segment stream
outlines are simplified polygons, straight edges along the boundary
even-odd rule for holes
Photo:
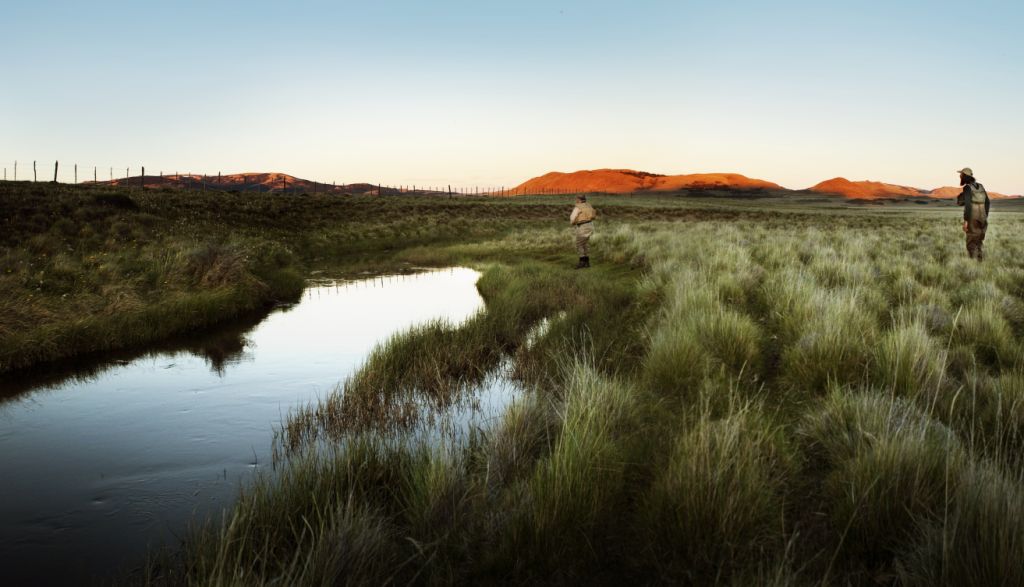
[[[180,543],[192,523],[217,515],[231,503],[256,470],[270,468],[273,433],[291,409],[322,398],[359,367],[375,345],[412,326],[439,318],[458,324],[485,308],[475,285],[480,274],[470,269],[454,268],[413,274],[342,281],[312,280],[298,303],[224,326],[202,336],[166,342],[159,347],[86,361],[73,367],[0,380],[0,561],[4,584],[78,584],[111,579],[143,564],[148,549]],[[500,413],[516,393],[512,385],[500,378],[477,392],[479,417],[490,418]]]

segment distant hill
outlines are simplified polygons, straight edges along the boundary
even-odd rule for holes
[[[819,193],[840,195],[847,198],[871,200],[885,198],[921,197],[943,199],[953,199],[963,191],[960,187],[944,187],[928,190],[880,182],[868,181],[852,181],[839,177],[819,183],[807,190]],[[993,192],[989,192],[990,197],[994,199],[1001,199],[1017,197]]]
[[[962,189],[961,187],[943,187],[934,189],[929,193],[930,197],[942,199],[949,199],[956,198],[961,193]],[[997,199],[1020,198],[1020,195],[1008,195],[990,191],[988,191],[990,198]]]
[[[655,192],[667,192],[688,189],[718,189],[751,190],[761,189],[780,190],[784,189],[778,184],[733,173],[720,173],[677,175],[664,175],[626,169],[600,169],[596,170],[582,170],[570,173],[552,172],[531,179],[514,188],[512,194],[527,194],[591,192],[610,193]]]
[[[867,181],[851,181],[840,177],[821,182],[807,190],[812,192],[834,194],[857,199],[875,199],[887,197],[927,197],[929,192],[915,188],[879,182]]]
[[[367,183],[358,183],[339,185],[316,182],[277,172],[265,173],[242,173],[217,176],[210,175],[182,174],[155,176],[139,176],[96,182],[97,185],[104,185],[155,188],[230,191],[285,192],[390,195],[413,191],[387,186],[381,187]],[[415,191],[420,194],[433,193],[421,189]]]

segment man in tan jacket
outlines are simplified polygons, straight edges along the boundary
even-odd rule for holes
[[[575,235],[575,245],[580,259],[575,269],[589,268],[589,240],[594,231],[593,222],[596,218],[597,214],[593,207],[587,203],[586,195],[576,195],[576,203],[570,217],[570,224],[574,227]]]

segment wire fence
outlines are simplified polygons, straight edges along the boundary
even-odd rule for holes
[[[71,164],[55,161],[18,161],[0,162],[3,181],[45,182],[76,185],[109,186],[142,189],[181,189],[201,191],[350,194],[375,195],[417,195],[497,197],[535,195],[573,195],[579,191],[559,188],[534,188],[494,186],[411,185],[358,182],[354,183],[328,182],[303,179],[281,173],[212,174],[161,170],[147,173],[146,166],[126,167]]]

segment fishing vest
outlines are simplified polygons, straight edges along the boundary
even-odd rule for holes
[[[976,182],[971,184],[966,184],[963,191],[958,198],[957,205],[984,204],[988,199],[987,192],[982,184]]]
[[[579,224],[595,220],[597,214],[594,208],[589,203],[581,203],[576,205],[579,210],[574,223]]]

